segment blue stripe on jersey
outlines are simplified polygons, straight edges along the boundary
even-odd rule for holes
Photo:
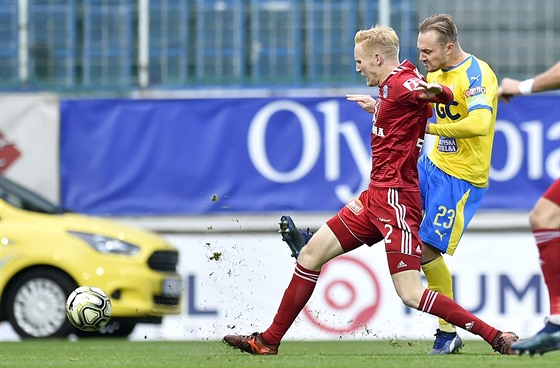
[[[484,105],[478,104],[473,106],[468,109],[468,112],[470,112],[477,109],[486,109],[490,111],[491,112],[493,111],[492,107],[488,105]]]
[[[471,65],[468,67],[467,72],[467,76],[469,80],[470,84],[470,88],[473,88],[478,87],[482,85],[482,74],[480,66],[475,58],[471,55],[470,60],[471,58]]]
[[[466,60],[470,59],[471,63],[466,71],[469,84],[470,91],[473,91],[473,97],[484,92],[481,91],[482,87],[482,73],[480,65],[475,57],[472,55]],[[487,109],[492,112],[493,110],[491,106],[487,104],[477,104],[468,107],[467,111],[470,112],[476,109]]]

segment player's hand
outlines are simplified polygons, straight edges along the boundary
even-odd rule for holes
[[[507,103],[511,101],[511,99],[516,95],[510,94],[504,93],[504,92],[500,86],[498,89],[498,96],[500,100]]]
[[[430,99],[432,98],[443,91],[443,87],[439,84],[435,83],[428,83],[424,81],[420,80],[419,82],[418,80],[418,86],[414,88],[414,91],[419,92],[420,92],[420,97],[423,99]]]
[[[360,94],[347,94],[346,97],[348,101],[352,101],[357,102],[359,106],[367,112],[373,114],[375,106],[375,100],[372,96],[368,95]]]
[[[505,102],[509,102],[514,96],[521,94],[519,88],[519,82],[521,81],[509,78],[504,78],[501,83],[498,89],[498,95],[499,99]]]

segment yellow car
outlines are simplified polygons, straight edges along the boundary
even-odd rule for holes
[[[9,321],[15,331],[23,338],[64,337],[73,333],[79,336],[102,335],[123,337],[129,335],[137,323],[161,323],[164,315],[180,313],[181,277],[177,272],[178,250],[156,234],[124,226],[114,221],[67,212],[0,174],[0,321]],[[108,325],[98,332],[88,333],[76,330],[67,319],[65,307],[68,296],[77,286],[90,285],[99,287],[109,295],[112,303],[112,318]]]

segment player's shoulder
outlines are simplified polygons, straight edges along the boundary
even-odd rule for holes
[[[488,63],[482,59],[479,58],[472,54],[472,58],[470,66],[472,68],[477,68],[484,72],[488,73],[495,74],[492,68],[489,63]]]
[[[452,78],[454,86],[460,89],[467,89],[477,85],[490,83],[491,84],[496,83],[497,79],[495,74],[489,65],[483,60],[478,58],[474,55],[468,54],[468,56],[455,67],[445,70],[444,73],[448,80]],[[433,77],[431,72],[428,76],[428,82],[433,81]]]
[[[489,85],[497,84],[497,77],[495,73],[487,62],[479,58],[472,54],[470,64],[465,71],[466,78],[472,83],[473,78],[478,78],[479,82],[486,85],[491,84]]]
[[[476,63],[482,66],[490,68],[489,63],[484,60],[473,54],[470,55],[471,59],[471,64],[474,63]]]
[[[402,74],[409,75],[413,75],[418,77],[419,78],[423,78],[423,76],[422,75],[414,64],[408,60],[405,60],[400,64],[398,69],[400,70]]]
[[[469,54],[467,58],[456,67],[452,69],[460,76],[464,77],[465,79],[470,80],[472,77],[481,76],[485,79],[491,78],[494,79],[495,77],[495,73],[487,62],[475,56],[476,55]]]
[[[415,65],[411,63],[407,60],[406,60],[397,67],[393,71],[393,75],[390,81],[394,84],[403,84],[410,80],[423,80],[424,78],[418,70]]]

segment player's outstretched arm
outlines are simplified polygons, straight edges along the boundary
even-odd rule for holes
[[[522,81],[510,78],[504,78],[499,87],[498,94],[500,99],[508,103],[515,95],[528,95],[532,93],[542,92],[550,90],[559,89],[560,87],[560,61],[544,72],[532,78]]]
[[[346,97],[348,101],[352,101],[355,102],[367,112],[373,114],[375,106],[375,100],[372,96],[363,94],[347,94]]]
[[[418,80],[418,86],[414,88],[414,91],[419,92],[418,98],[432,102],[448,103],[453,100],[453,93],[448,87],[435,83],[428,83],[422,80]]]

